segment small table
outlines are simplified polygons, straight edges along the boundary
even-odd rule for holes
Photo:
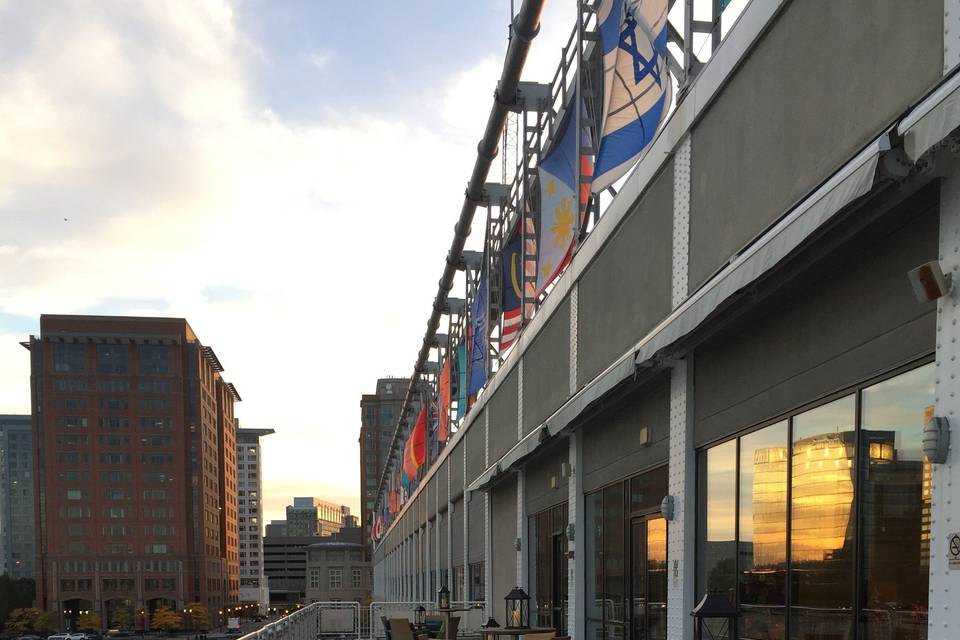
[[[556,630],[551,627],[538,627],[518,628],[496,627],[481,628],[484,639],[496,639],[501,636],[516,637],[523,636],[529,634],[534,634],[547,633],[556,634]]]
[[[473,607],[453,607],[451,608],[438,608],[434,610],[443,615],[445,619],[444,634],[443,633],[444,640],[451,640],[449,637],[451,614],[457,612],[467,612],[473,610]]]

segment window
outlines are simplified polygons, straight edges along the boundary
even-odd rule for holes
[[[126,393],[130,391],[130,384],[128,380],[110,379],[106,380],[97,380],[96,385],[97,391],[101,392],[122,393]]]
[[[140,429],[147,429],[154,428],[159,429],[170,429],[172,422],[170,417],[140,417]]]
[[[139,348],[140,368],[140,373],[161,374],[169,372],[169,347],[166,345],[159,345],[141,344]]]
[[[79,489],[67,489],[66,496],[68,500],[78,500],[82,499],[82,491]]]
[[[128,373],[128,349],[126,345],[96,344],[97,373]]]
[[[85,361],[85,344],[75,343],[54,343],[54,370],[57,372],[83,372]]]
[[[99,460],[101,464],[130,464],[130,455],[128,454],[113,452],[99,454]]]
[[[141,411],[165,411],[168,407],[168,401],[164,399],[151,398],[149,399],[142,399],[140,402],[140,407]]]
[[[144,548],[144,552],[148,554],[165,554],[169,553],[169,549],[167,544],[163,543],[147,543]]]
[[[332,568],[328,570],[328,588],[333,589],[342,589],[342,569],[338,568]]]
[[[880,637],[926,639],[930,528],[930,467],[921,452],[922,427],[934,404],[934,367],[928,364],[843,396],[699,453],[699,511],[704,521],[698,539],[698,596],[708,589],[722,589],[741,609],[740,638],[821,640],[836,637],[869,640]],[[731,527],[730,513],[734,513],[736,527]]]
[[[83,429],[88,427],[88,420],[86,416],[60,416],[56,418],[56,426],[60,428],[79,428]]]
[[[310,568],[310,572],[309,576],[310,580],[310,589],[320,589],[320,568]]]
[[[129,402],[127,399],[119,398],[101,398],[99,401],[99,408],[102,410],[125,410],[129,409]]]
[[[57,379],[54,384],[57,391],[64,391],[68,392],[73,391],[85,391],[87,388],[86,381],[81,379],[74,379],[65,378],[61,379]]]
[[[469,565],[470,571],[471,584],[470,597],[471,600],[481,601],[485,600],[485,575],[484,571],[485,565],[482,563],[474,563]]]
[[[139,384],[139,391],[146,393],[157,393],[162,394],[169,393],[171,388],[169,381],[155,380],[141,380]]]
[[[101,417],[99,420],[99,425],[101,429],[110,429],[112,430],[129,428],[129,417],[111,416],[109,417]]]
[[[362,569],[353,568],[352,571],[352,575],[351,584],[352,588],[357,589],[362,588]]]

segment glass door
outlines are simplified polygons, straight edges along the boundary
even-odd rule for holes
[[[667,597],[667,552],[666,521],[657,515],[630,519],[630,618],[631,640],[666,640],[667,619],[666,615]]]

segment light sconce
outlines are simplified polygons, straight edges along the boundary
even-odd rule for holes
[[[913,288],[917,300],[922,303],[934,301],[948,294],[951,290],[952,280],[951,274],[944,274],[938,261],[930,261],[908,272],[908,277]]]

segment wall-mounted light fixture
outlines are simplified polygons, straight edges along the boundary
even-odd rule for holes
[[[648,426],[644,426],[639,429],[638,436],[638,444],[641,446],[648,446],[650,442],[650,435]]]
[[[563,478],[569,478],[571,474],[571,468],[569,462],[561,462],[560,476]]]
[[[674,517],[674,499],[672,495],[667,495],[662,499],[660,507],[661,513],[666,521],[672,521]]]
[[[952,281],[951,274],[944,274],[938,261],[930,261],[908,272],[908,276],[918,301],[922,303],[934,301],[946,295],[950,292]]]
[[[950,432],[950,428],[948,419],[944,417],[932,417],[924,426],[922,445],[923,450],[929,462],[938,464],[942,464],[946,462],[949,450]]]

